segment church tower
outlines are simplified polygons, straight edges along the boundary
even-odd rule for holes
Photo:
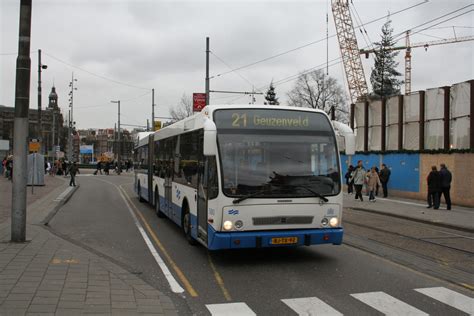
[[[57,110],[58,109],[58,105],[57,100],[58,102],[58,96],[55,89],[55,86],[53,86],[51,91],[49,95],[49,101],[48,108]]]

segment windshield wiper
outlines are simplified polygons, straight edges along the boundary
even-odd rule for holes
[[[257,196],[263,193],[272,191],[272,189],[271,188],[267,188],[247,195],[245,195],[239,198],[237,198],[233,200],[233,204],[237,204],[242,201],[247,199],[250,198]]]
[[[284,184],[284,186],[287,186],[295,188],[303,188],[310,192],[316,197],[320,198],[322,201],[327,202],[329,201],[325,196],[307,187],[308,186],[300,185]]]

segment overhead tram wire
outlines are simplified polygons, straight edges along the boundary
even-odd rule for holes
[[[133,88],[144,90],[152,90],[149,88],[147,88],[134,85],[122,82],[112,79],[106,77],[92,72],[82,68],[60,59],[54,56],[43,51],[42,53],[59,62],[64,64],[68,66],[79,70],[101,79],[115,83],[121,85]]]
[[[250,67],[263,62],[276,58],[295,51],[299,50],[318,43],[322,42],[330,38],[336,37],[336,34],[332,34],[332,35],[297,47],[277,54],[268,57],[242,66],[233,69],[210,77],[211,79],[223,76],[232,72],[233,71],[239,70]],[[424,0],[418,3],[399,10],[394,12],[372,20],[359,26],[365,26],[384,19],[389,16],[393,16],[402,12],[407,11],[423,4],[428,3],[428,0]]]
[[[232,67],[228,64],[221,58],[218,56],[212,51],[209,52],[214,56],[222,63],[232,71],[230,72],[233,72],[239,76],[241,78],[253,87],[255,86],[255,85],[242,75],[235,70],[232,70]],[[262,92],[261,90],[260,92]]]
[[[351,1],[351,3],[353,10],[355,13],[356,20],[358,20],[359,25],[355,27],[360,30],[365,41],[366,41],[366,45],[371,48],[374,49],[374,45],[367,31],[364,26],[364,24],[354,4],[352,0]],[[368,39],[366,40],[365,40],[365,36]]]
[[[463,7],[452,11],[425,22],[413,27],[409,28],[409,29],[397,34],[393,36],[394,41],[398,41],[404,38],[406,31],[410,30],[412,35],[425,30],[433,27],[442,23],[446,22],[450,20],[468,13],[472,11],[472,10],[467,11],[461,14],[454,17],[452,17],[444,21],[430,26],[421,30],[415,30],[418,28],[431,23],[448,16],[460,11],[461,11],[474,5],[474,4],[470,4],[468,5]]]

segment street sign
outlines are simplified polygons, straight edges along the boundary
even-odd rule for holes
[[[200,112],[206,105],[206,94],[204,93],[193,93],[193,111],[196,112]]]
[[[161,129],[162,124],[161,123],[163,122],[159,121],[155,121],[155,131],[157,131]]]
[[[41,147],[41,143],[37,140],[39,139],[31,139],[29,143],[29,151],[32,152],[36,152],[40,151]]]

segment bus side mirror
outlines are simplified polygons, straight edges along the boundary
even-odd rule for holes
[[[215,156],[217,153],[217,131],[215,123],[211,120],[210,119],[206,119],[204,123],[204,129],[203,150],[203,154],[206,156]]]

